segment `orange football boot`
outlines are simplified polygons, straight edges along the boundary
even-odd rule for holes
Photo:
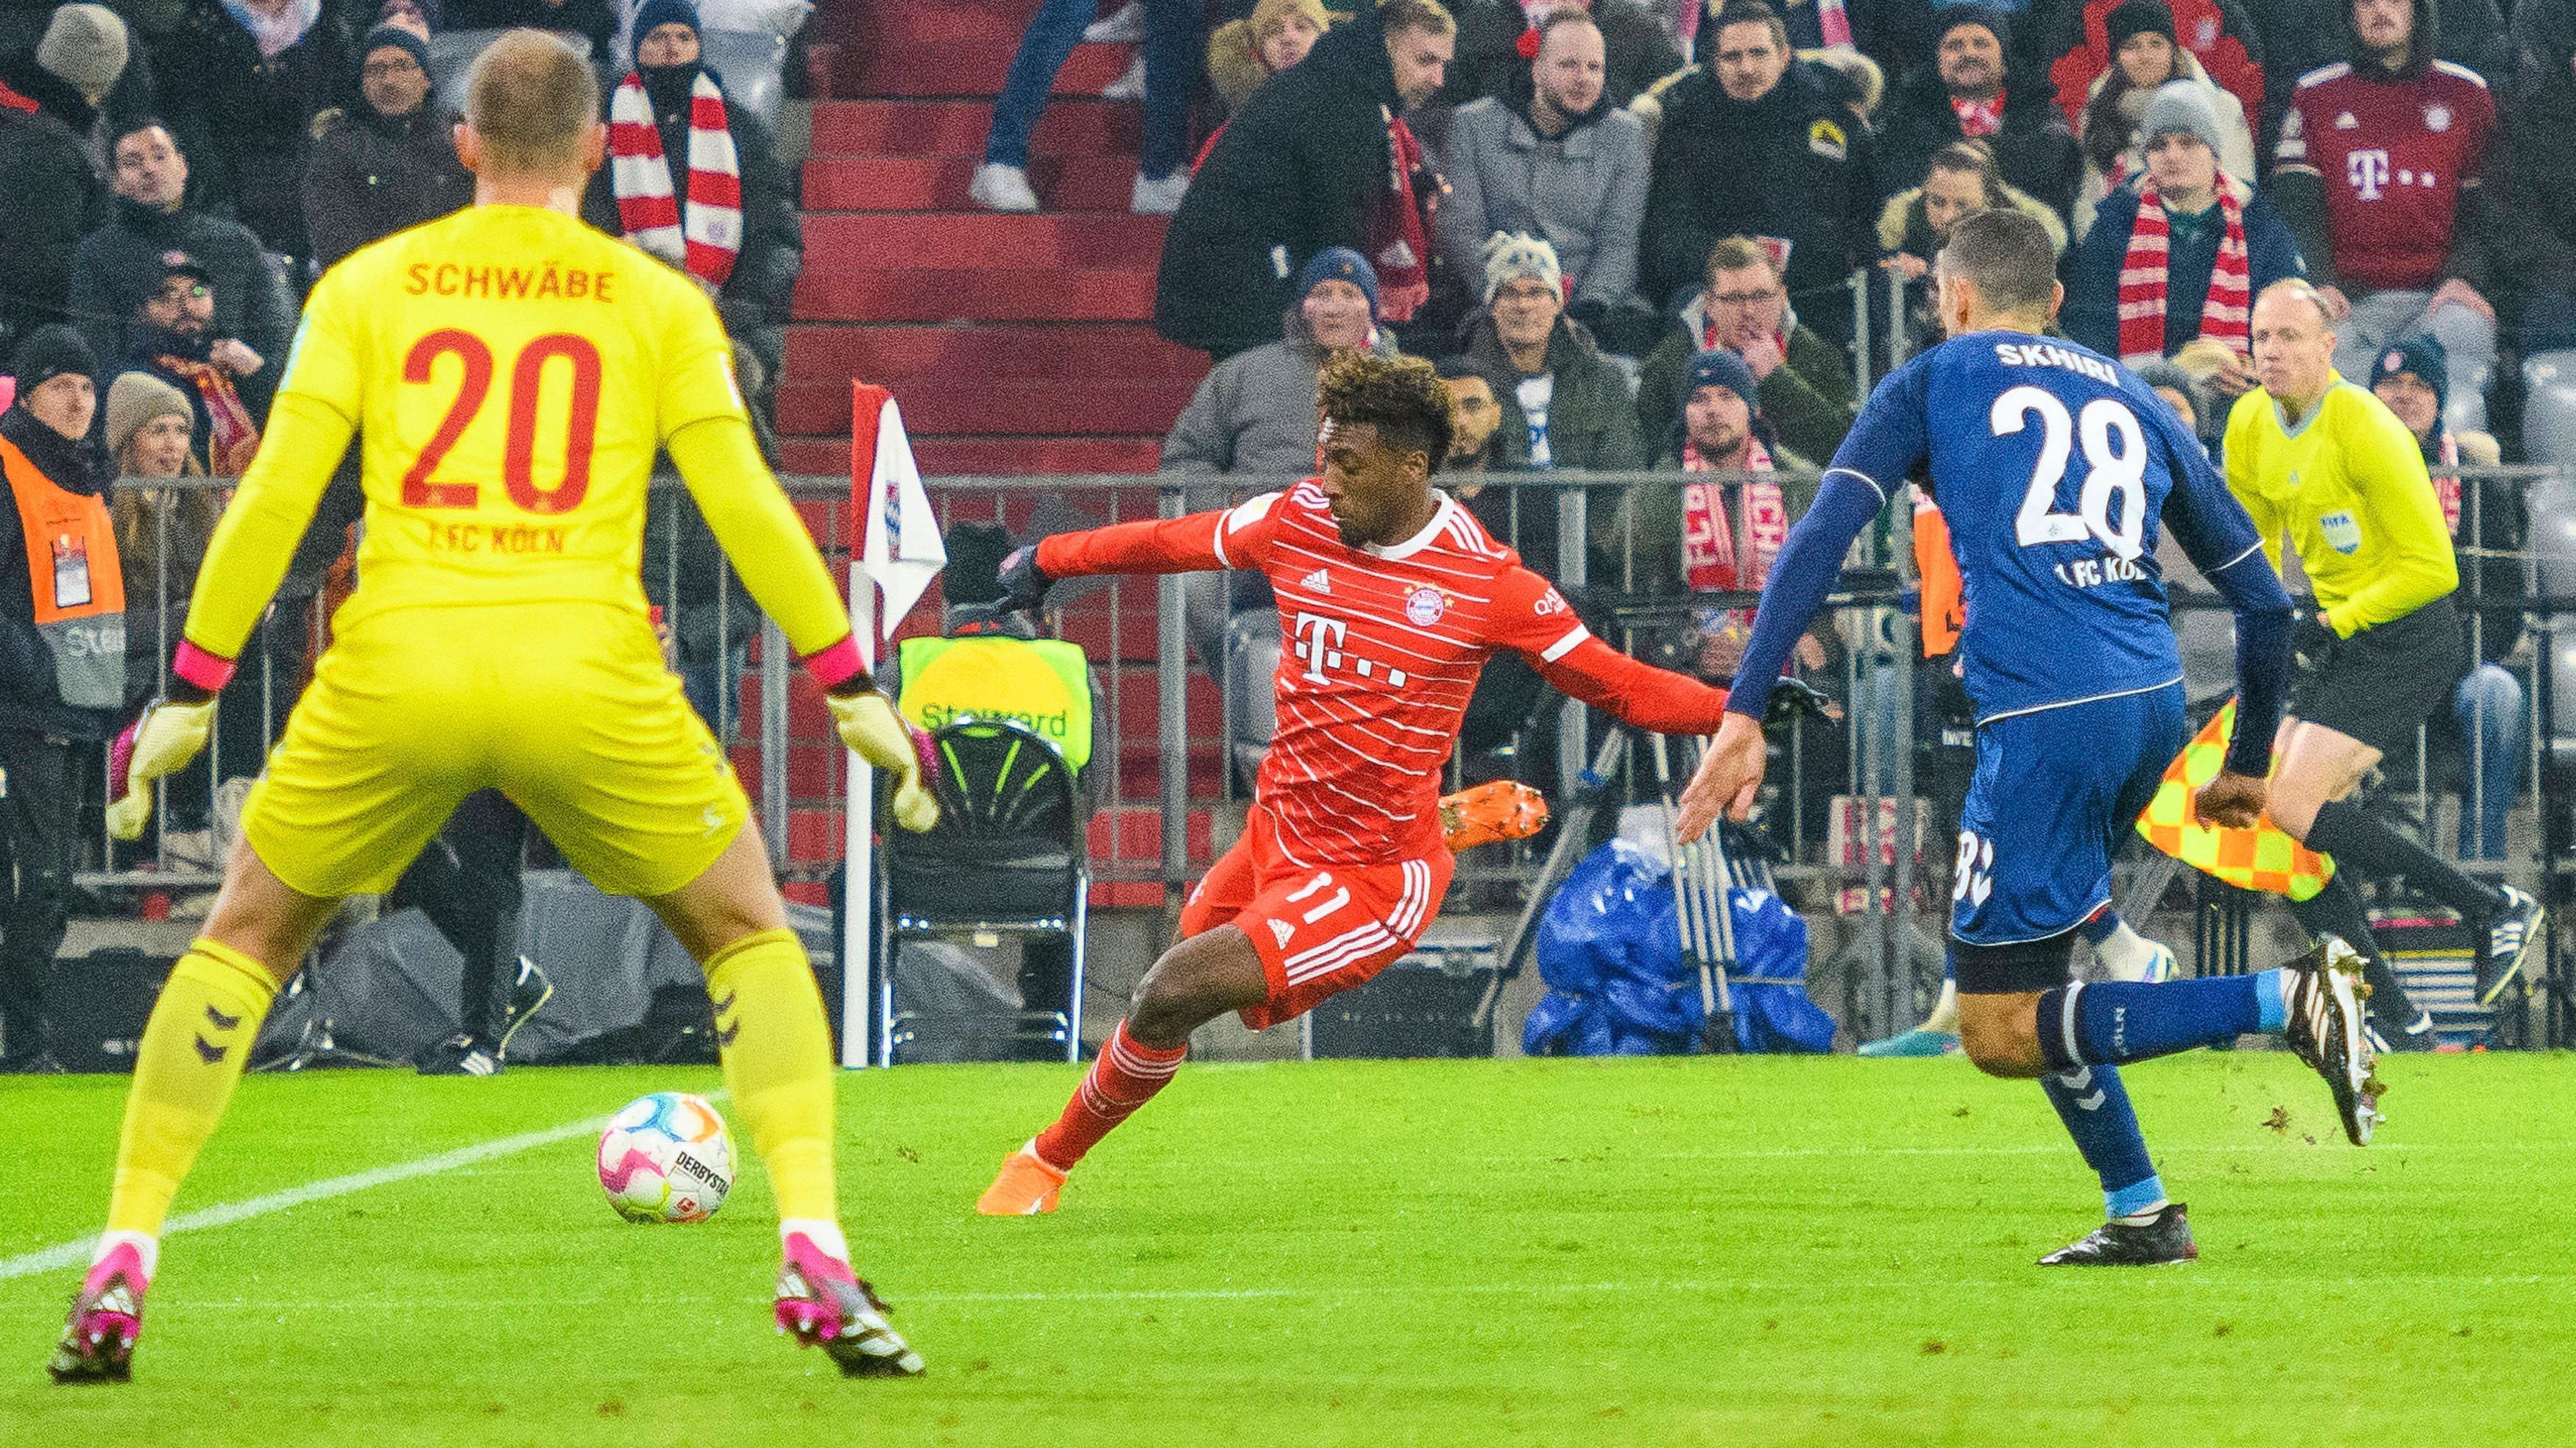
[[[1036,1154],[1033,1140],[1008,1156],[995,1179],[976,1203],[976,1211],[983,1215],[1019,1216],[1051,1213],[1057,1209],[1059,1192],[1068,1174],[1048,1164]]]
[[[1440,801],[1440,817],[1446,845],[1453,852],[1491,843],[1523,839],[1538,833],[1548,821],[1548,807],[1543,794],[1526,784],[1500,779],[1445,796]]]

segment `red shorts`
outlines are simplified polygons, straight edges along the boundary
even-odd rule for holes
[[[1259,955],[1270,991],[1264,1002],[1239,1013],[1246,1026],[1256,1030],[1294,1019],[1337,992],[1362,984],[1411,950],[1434,917],[1454,871],[1454,857],[1442,847],[1426,857],[1373,866],[1299,866],[1280,853],[1269,812],[1256,803],[1251,809],[1246,833],[1210,870],[1189,897],[1178,922],[1183,939],[1230,921],[1247,933]]]

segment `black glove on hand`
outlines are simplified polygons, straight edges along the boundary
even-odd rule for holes
[[[2313,609],[2299,609],[2293,635],[2293,654],[2298,667],[2312,673],[2324,669],[2341,642],[2333,628],[2325,622],[2321,612]]]
[[[998,572],[998,579],[1003,591],[995,606],[1002,612],[1035,612],[1042,608],[1046,594],[1053,581],[1035,563],[1035,545],[1026,545],[1015,550],[1004,559]]]

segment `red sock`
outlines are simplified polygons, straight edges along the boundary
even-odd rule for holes
[[[1035,1139],[1036,1152],[1045,1163],[1068,1171],[1099,1141],[1162,1088],[1175,1073],[1187,1053],[1186,1047],[1164,1051],[1137,1042],[1123,1019],[1057,1122]]]

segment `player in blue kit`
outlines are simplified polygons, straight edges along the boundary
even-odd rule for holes
[[[1836,583],[1847,548],[1907,480],[1925,481],[1949,523],[1968,605],[1960,649],[1977,724],[1975,769],[1962,817],[1949,945],[1966,1053],[1989,1075],[2038,1079],[2104,1190],[2107,1221],[2042,1265],[2144,1265],[2196,1258],[2183,1204],[2167,1200],[2116,1067],[2253,1033],[2279,1033],[2328,1083],[2350,1139],[2364,1144],[2376,1117],[2371,1055],[2353,982],[2359,959],[2335,940],[2280,970],[2159,983],[2069,981],[2071,941],[2109,898],[2112,854],[2186,737],[2182,668],[2154,552],[2160,520],[2229,602],[2237,623],[2238,718],[2224,770],[2197,799],[2204,818],[2249,825],[2265,804],[2269,757],[2288,678],[2292,607],[2248,517],[2170,410],[2128,370],[2082,347],[2042,336],[2063,296],[2045,232],[2019,212],[1989,209],[1957,221],[1936,265],[1939,311],[1949,337],[1879,385],[1774,564],[1718,740],[1682,799],[1680,835],[1695,840],[1722,810],[1748,814],[1765,770],[1760,714],[1791,648]]]

